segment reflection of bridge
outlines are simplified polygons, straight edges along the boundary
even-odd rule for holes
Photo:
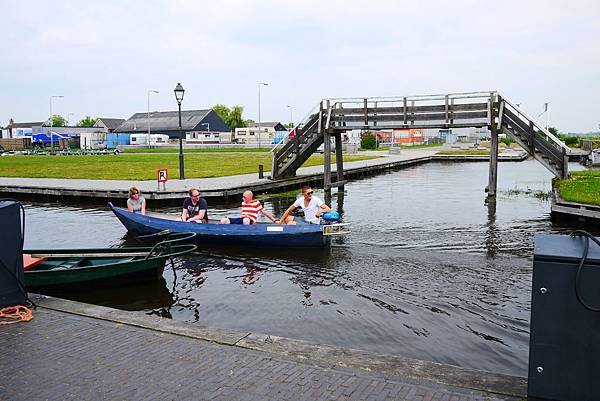
[[[341,98],[323,99],[295,129],[296,136],[287,143],[278,145],[273,152],[272,178],[276,179],[295,175],[296,170],[323,144],[325,149],[324,172],[325,189],[343,185],[342,134],[347,131],[355,129],[365,130],[382,129],[439,128],[444,129],[473,127],[478,128],[487,127],[491,133],[491,153],[488,191],[490,196],[495,196],[497,184],[498,134],[503,133],[509,135],[532,156],[558,177],[563,178],[567,176],[567,165],[569,149],[564,143],[542,126],[524,113],[497,92],[472,92],[455,94],[374,98]],[[337,175],[335,182],[331,180],[331,138],[335,140]]]

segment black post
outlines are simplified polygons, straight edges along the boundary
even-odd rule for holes
[[[179,114],[179,164],[180,176],[180,180],[185,180],[184,165],[184,157],[182,147],[182,139],[183,131],[182,133],[181,114],[181,102],[178,102]]]

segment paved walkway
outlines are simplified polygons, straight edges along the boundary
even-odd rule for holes
[[[454,376],[442,365],[425,363],[424,378],[411,378],[393,373],[394,369],[377,369],[378,357],[372,354],[373,370],[363,366],[360,370],[352,365],[352,350],[338,351],[334,358],[296,358],[278,351],[266,352],[251,349],[252,334],[220,331],[132,312],[126,312],[62,300],[36,298],[43,307],[36,309],[33,321],[0,327],[0,339],[3,354],[0,360],[0,399],[13,400],[295,400],[395,400],[418,401],[515,401],[521,397],[499,395],[429,381],[439,369],[442,378]],[[500,377],[498,383],[515,383],[517,393],[523,392],[523,383],[515,378]],[[478,385],[494,385],[494,375],[483,373]],[[266,348],[283,339],[258,337]],[[346,368],[342,362],[331,362],[337,359],[349,362]],[[466,370],[457,376],[470,376]]]

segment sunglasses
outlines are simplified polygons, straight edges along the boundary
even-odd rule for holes
[[[196,198],[200,197],[200,194],[196,194],[198,195],[192,195],[190,196]]]
[[[132,195],[139,195],[139,193],[137,192],[133,192]]]
[[[309,191],[309,192],[304,193],[307,195],[312,195],[313,193],[313,191]]]

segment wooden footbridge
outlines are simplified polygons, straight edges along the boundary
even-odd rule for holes
[[[324,143],[324,185],[326,190],[343,185],[342,136],[346,131],[358,129],[365,130],[428,128],[444,129],[461,128],[488,128],[491,133],[491,152],[489,173],[488,196],[495,197],[497,184],[498,134],[503,133],[510,136],[524,149],[557,177],[564,178],[568,175],[568,155],[571,149],[540,124],[523,112],[499,93],[493,91],[417,96],[356,98],[332,98],[322,100],[294,130],[294,138],[273,148],[272,179],[294,176],[296,170]],[[335,180],[331,176],[331,139],[335,141],[336,162],[337,170]]]

